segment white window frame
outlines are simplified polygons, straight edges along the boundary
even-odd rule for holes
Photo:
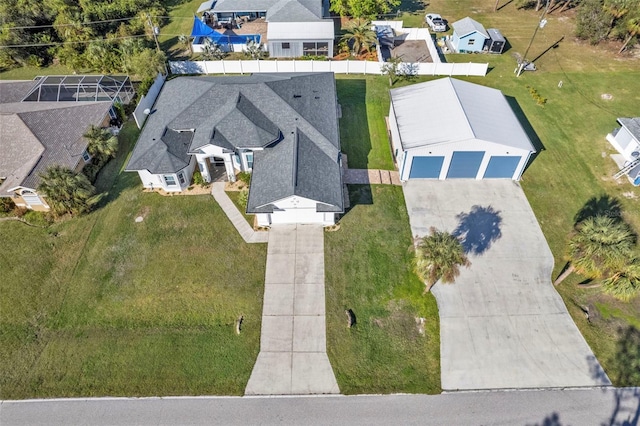
[[[92,157],[91,156],[86,149],[85,149],[82,154],[82,157],[85,163],[88,163],[90,161]]]
[[[178,181],[181,186],[184,185],[185,185],[186,181],[184,174],[184,172],[179,172],[177,176],[178,176]]]
[[[178,186],[175,177],[175,175],[163,175],[163,180],[166,186],[169,187],[174,187]],[[170,179],[173,183],[169,183]]]
[[[245,153],[245,157],[247,169],[253,170],[254,157],[254,153],[251,151]]]

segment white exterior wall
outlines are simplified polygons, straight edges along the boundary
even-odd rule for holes
[[[632,152],[640,150],[640,142],[636,140],[630,132],[625,128],[621,127],[616,135],[608,134],[607,139],[618,152],[624,157],[626,161],[630,161],[635,158],[631,157]]]
[[[196,164],[196,160],[193,156],[189,165],[183,169],[176,173],[153,174],[146,170],[139,170],[137,171],[142,182],[144,188],[152,189],[156,189],[160,188],[167,192],[183,192],[190,184]],[[173,176],[176,186],[168,186],[165,181],[164,176]],[[177,174],[182,173],[184,177],[184,184],[181,184]]]
[[[267,47],[270,57],[288,57],[293,58],[302,57],[304,54],[303,47],[303,43],[310,42],[321,42],[328,43],[328,58],[333,57],[333,39],[308,39],[303,40],[297,39],[270,39],[267,43]],[[282,42],[286,42],[290,43],[290,49],[282,49]]]
[[[400,179],[404,181],[408,180],[411,168],[413,157],[424,156],[443,156],[444,160],[440,174],[439,179],[444,180],[447,175],[454,151],[484,151],[485,154],[475,179],[482,179],[490,160],[490,156],[520,156],[521,159],[511,179],[519,180],[529,157],[529,151],[519,149],[490,142],[473,140],[455,143],[450,143],[410,149],[404,152],[405,157],[400,164]]]
[[[223,153],[223,149],[220,147],[212,145],[207,145],[199,149],[204,153],[195,155],[201,174],[206,182],[211,182],[211,177],[208,169],[206,166],[206,158],[213,157],[218,157],[224,159],[225,169],[230,181],[235,181],[235,174],[232,157],[234,153]]]
[[[297,196],[293,196],[274,203],[275,208],[273,213],[257,214],[258,226],[269,226],[273,224],[320,224],[326,226],[335,225],[336,213],[325,213],[316,211],[316,201]]]

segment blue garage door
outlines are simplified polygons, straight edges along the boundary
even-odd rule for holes
[[[492,156],[490,160],[484,175],[484,178],[512,178],[521,159],[521,157],[511,156]]]
[[[439,178],[444,160],[444,156],[433,156],[429,157],[421,156],[413,157],[410,172],[409,178]]]
[[[476,178],[481,163],[484,156],[484,152],[473,151],[469,152],[461,151],[455,151],[453,154],[449,169],[447,175],[447,179],[454,178]]]

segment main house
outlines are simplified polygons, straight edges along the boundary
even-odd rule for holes
[[[128,103],[134,95],[134,90],[128,77],[93,75],[87,76],[74,75],[37,77],[34,81],[0,81],[0,197],[12,197],[17,206],[44,211],[50,209],[45,199],[37,190],[42,175],[49,166],[56,165],[79,171],[92,159],[86,151],[88,142],[83,136],[91,126],[108,127],[117,116],[113,103]]]
[[[621,157],[620,162],[621,169],[615,177],[621,177],[626,175],[635,186],[640,186],[640,116],[633,118],[618,118],[617,121],[621,127],[615,129],[612,133],[608,134],[606,138],[610,143],[618,152]]]
[[[449,179],[457,178],[478,179],[501,178],[519,180],[529,160],[535,149],[504,95],[498,90],[448,77],[390,90],[391,102],[389,114],[389,127],[394,156],[402,181],[416,178]]]
[[[260,227],[278,223],[318,223],[330,225],[335,223],[336,215],[344,211],[342,178],[335,81],[332,73],[288,74],[287,73],[229,77],[181,77],[166,82],[140,136],[125,170],[137,172],[145,188],[176,192],[183,191],[189,185],[196,165],[207,182],[220,179],[234,181],[238,172],[252,172],[246,213],[256,214]]]
[[[199,51],[203,36],[210,37],[219,44],[231,39],[230,43],[240,43],[244,41],[241,29],[244,23],[248,23],[261,21],[267,23],[266,42],[263,40],[271,57],[333,56],[333,44],[335,36],[334,22],[329,16],[329,2],[325,0],[208,0],[201,5],[198,11],[207,13],[205,21],[211,28],[206,28],[196,22],[192,34],[194,38],[194,51]],[[212,28],[221,26],[227,29],[224,33],[218,32]],[[256,34],[252,34],[250,39],[255,39]],[[246,26],[252,28],[251,24]]]

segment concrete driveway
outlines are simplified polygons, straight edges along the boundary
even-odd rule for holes
[[[453,285],[436,284],[432,290],[437,300],[440,315],[442,388],[446,390],[570,387],[610,385],[610,382],[568,313],[566,307],[550,281],[553,264],[553,257],[524,193],[517,183],[507,180],[459,180],[439,181],[418,179],[407,182],[403,187],[413,235],[424,236],[432,226],[455,233],[462,238],[472,264],[469,269],[463,269],[460,276]]]

